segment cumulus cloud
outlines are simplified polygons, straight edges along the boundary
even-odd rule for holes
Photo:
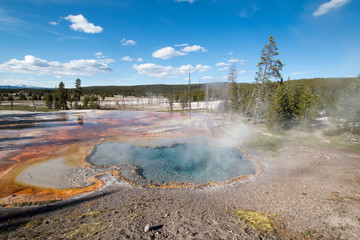
[[[99,62],[100,61],[108,64],[109,63],[113,62],[116,60],[107,57],[102,54],[104,53],[100,52],[96,52],[95,55]]]
[[[224,66],[228,66],[231,64],[229,63],[220,62],[216,64],[217,67]]]
[[[53,75],[58,77],[65,76],[91,76],[101,72],[110,72],[114,71],[106,64],[113,61],[112,59],[85,59],[73,60],[65,63],[61,63],[56,61],[49,61],[38,58],[31,55],[26,55],[23,60],[19,60],[14,58],[0,65],[0,72],[22,73],[26,74],[49,75]]]
[[[133,40],[127,40],[124,38],[120,41],[123,46],[132,46],[136,45],[136,42]]]
[[[187,54],[179,51],[176,51],[174,48],[170,47],[164,47],[154,52],[152,55],[155,58],[159,58],[165,60],[170,59],[172,58],[186,55]]]
[[[176,50],[172,47],[164,47],[154,52],[152,55],[155,58],[159,58],[165,60],[186,55],[191,52],[196,52],[200,51],[203,52],[207,52],[207,49],[199,45],[188,46],[188,44],[184,43],[186,44],[176,44],[173,46],[177,47],[181,47],[186,46],[183,48],[179,50],[181,51]]]
[[[124,58],[123,56],[121,60],[124,61],[133,61],[133,58],[132,58],[128,56],[124,56]]]
[[[191,46],[188,46],[180,50],[183,52],[189,53],[190,52],[196,52],[200,51],[203,52],[207,52],[207,48],[206,50],[205,48],[200,46],[201,45],[195,45]]]
[[[244,60],[240,59],[242,60],[238,59],[230,59],[226,61],[229,63],[233,63],[240,62],[238,63],[243,64],[249,60]]]
[[[142,64],[138,65],[134,63],[133,68],[138,71],[139,74],[145,75],[151,77],[155,77],[160,79],[163,78],[174,78],[183,75],[188,74],[190,69],[190,73],[199,72],[204,72],[210,70],[210,66],[205,66],[201,64],[199,64],[195,66],[187,65],[182,65],[181,67],[175,68],[177,67],[159,65],[152,63],[144,63],[146,64]]]
[[[64,17],[64,19],[69,21],[72,23],[69,27],[75,31],[76,31],[94,34],[95,33],[99,33],[103,31],[103,28],[99,26],[95,26],[93,23],[89,23],[85,17],[81,14],[77,15],[71,15],[71,14],[66,17]]]
[[[314,16],[318,16],[326,14],[332,10],[337,9],[338,9],[348,3],[352,1],[350,0],[332,0],[329,2],[327,2],[321,5],[320,6],[312,15]]]
[[[132,58],[129,56],[125,56],[120,60],[125,61],[130,61],[128,62],[136,61],[141,62],[144,60],[141,58]]]
[[[241,61],[238,59],[230,59],[226,62],[231,63],[233,63]]]
[[[174,44],[174,47],[184,47],[190,45],[186,43],[183,44]]]
[[[50,22],[49,23],[49,24],[54,26],[60,24],[58,22],[52,21]]]

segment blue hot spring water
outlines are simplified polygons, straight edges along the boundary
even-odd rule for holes
[[[106,142],[97,145],[93,153],[88,159],[89,162],[97,166],[112,165],[119,165],[127,163],[138,167],[143,178],[149,179],[156,183],[175,182],[192,182],[198,184],[206,183],[210,181],[217,182],[223,182],[238,176],[243,175],[254,174],[256,171],[251,161],[246,158],[237,148],[228,146],[224,147],[217,146],[213,144],[194,143],[190,144],[177,144],[169,146],[155,147],[145,147],[139,146],[129,143],[114,143]]]

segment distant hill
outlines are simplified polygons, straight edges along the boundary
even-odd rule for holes
[[[0,85],[0,89],[52,89],[52,88],[36,87],[37,86],[25,85],[17,85],[13,86],[9,85]]]

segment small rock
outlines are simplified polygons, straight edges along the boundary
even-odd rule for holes
[[[152,224],[150,223],[145,226],[144,231],[145,233],[150,231],[151,227],[152,229]]]

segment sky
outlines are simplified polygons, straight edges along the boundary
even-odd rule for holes
[[[226,81],[230,67],[233,63],[237,69],[237,83],[253,83],[261,51],[268,42],[269,36],[274,36],[280,53],[278,57],[285,66],[281,73],[284,80],[291,79],[327,77],[356,77],[360,72],[360,0],[354,0],[199,0],[28,0],[0,0],[0,85],[28,85],[40,87],[56,87],[62,80],[67,88],[73,88],[76,79],[80,78],[83,86],[166,84],[187,84],[190,70],[192,83],[198,83]]]

